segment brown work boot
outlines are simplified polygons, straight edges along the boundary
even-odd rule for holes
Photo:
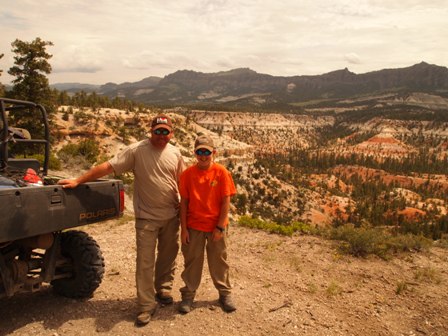
[[[153,313],[150,311],[143,311],[145,312],[140,312],[137,317],[135,322],[136,326],[143,326],[147,325],[150,321]]]
[[[173,303],[173,297],[167,292],[163,292],[165,293],[157,293],[155,297],[156,301],[160,303],[161,304],[165,305],[169,305]]]
[[[224,311],[229,313],[234,311],[237,309],[230,295],[220,295],[219,299],[219,303],[220,303]]]
[[[193,303],[193,299],[183,298],[180,304],[179,303],[178,311],[183,314],[187,314],[187,313],[191,312]]]

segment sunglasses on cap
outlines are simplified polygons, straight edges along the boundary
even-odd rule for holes
[[[155,130],[154,129],[153,134],[158,135],[169,135],[171,133],[170,130],[169,130],[165,128],[159,128]]]
[[[195,153],[196,155],[201,156],[210,156],[212,153],[213,152],[207,149],[200,148],[195,151]]]

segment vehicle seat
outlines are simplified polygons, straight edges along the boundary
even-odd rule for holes
[[[38,173],[40,170],[40,164],[38,160],[36,159],[29,159],[25,158],[17,159],[9,158],[7,162],[7,165],[9,169],[17,170],[21,170],[25,171],[29,168],[31,168]]]

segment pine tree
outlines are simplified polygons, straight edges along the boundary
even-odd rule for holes
[[[13,81],[12,96],[16,99],[26,100],[43,105],[50,114],[54,111],[54,99],[50,88],[48,79],[46,75],[50,74],[52,69],[48,60],[53,56],[46,51],[46,46],[53,46],[53,42],[45,41],[38,37],[33,42],[25,42],[17,39],[11,44],[13,48],[12,50],[16,55],[14,58],[14,66],[9,69],[8,73],[16,78]]]

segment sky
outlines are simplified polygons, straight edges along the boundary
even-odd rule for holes
[[[14,62],[11,43],[17,39],[31,43],[36,37],[54,43],[46,49],[53,57],[49,60],[53,72],[48,76],[50,84],[74,82],[92,84],[135,82],[150,76],[164,77],[178,70],[192,70],[207,73],[231,70],[237,68],[249,68],[257,72],[277,76],[316,75],[346,68],[357,74],[389,68],[407,67],[423,61],[442,66],[448,66],[448,0],[172,0],[0,0],[0,53],[5,55],[0,59],[1,83],[8,84],[13,79],[7,72]]]

